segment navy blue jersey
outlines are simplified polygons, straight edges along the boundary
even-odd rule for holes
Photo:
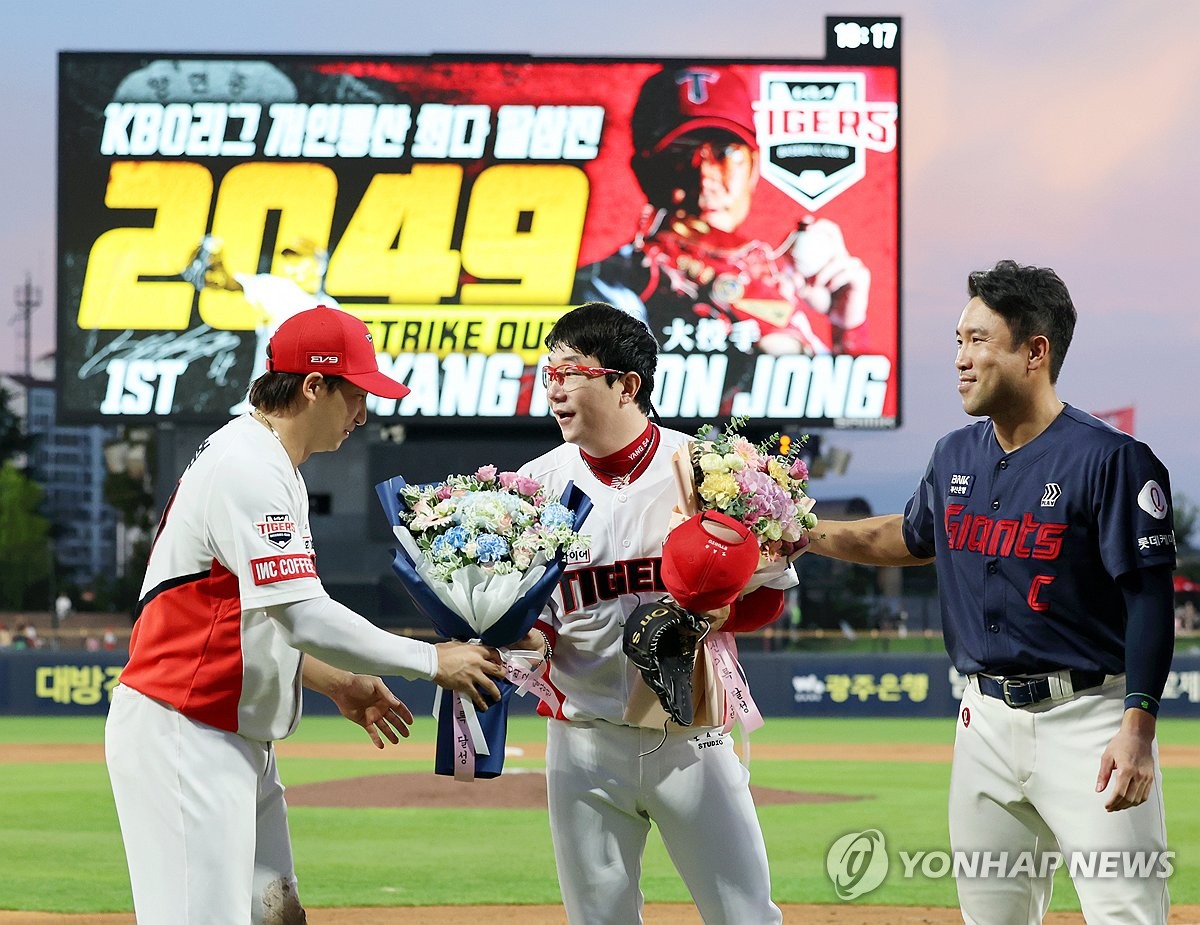
[[[1175,547],[1167,470],[1145,444],[1068,405],[1045,431],[1023,447],[1007,454],[997,442],[990,418],[946,435],[937,444],[922,482],[905,509],[904,534],[909,551],[920,557],[935,556],[946,648],[960,673],[1029,674],[1069,668],[1119,674],[1125,670],[1125,602],[1115,579],[1138,568],[1175,564]]]

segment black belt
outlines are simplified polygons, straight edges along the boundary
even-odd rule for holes
[[[981,694],[1001,700],[1011,707],[1016,708],[1037,704],[1053,698],[1049,677],[994,677],[983,674],[976,675]],[[1076,693],[1104,684],[1107,674],[1101,671],[1070,670],[1069,674],[1072,689]]]

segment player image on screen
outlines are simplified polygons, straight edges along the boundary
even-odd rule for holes
[[[759,175],[759,150],[750,95],[743,80],[729,69],[696,66],[664,69],[644,82],[632,116],[633,170],[648,200],[634,238],[610,256],[579,270],[574,300],[601,299],[646,320],[665,352],[689,346],[678,341],[681,322],[714,321],[734,354],[853,353],[862,340],[868,313],[871,274],[862,261],[849,254],[839,225],[799,211],[794,232],[776,244],[749,238],[738,231],[749,215]],[[813,318],[827,316],[831,334],[825,339],[814,330]]]
[[[280,274],[231,273],[225,268],[221,238],[206,234],[182,274],[198,291],[206,287],[241,292],[255,311],[256,344],[250,383],[267,371],[267,346],[271,337],[282,323],[298,313],[320,306],[339,307],[337,301],[325,292],[325,277],[329,260],[328,252],[307,238],[299,239],[284,247],[276,259]],[[230,414],[241,414],[251,410],[247,396],[230,408]]]

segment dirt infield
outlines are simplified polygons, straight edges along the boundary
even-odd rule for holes
[[[511,768],[499,777],[476,785],[464,784],[453,779],[424,772],[391,774],[350,778],[287,787],[288,806],[315,806],[335,808],[362,807],[386,808],[451,806],[465,808],[545,809],[547,805],[546,780],[544,770]],[[758,806],[792,803],[822,803],[845,802],[863,798],[840,794],[803,792],[753,786],[754,801]]]
[[[952,745],[892,744],[754,744],[751,758],[769,760],[951,763]],[[432,756],[432,746],[427,743],[402,742],[383,750],[376,750],[358,743],[298,743],[284,740],[276,744],[279,757],[327,759],[350,759],[366,761],[429,760]],[[34,744],[0,745],[0,764],[48,762],[104,762],[103,745],[97,744]],[[1200,768],[1200,745],[1160,745],[1160,762],[1163,767]],[[544,759],[544,743],[529,744],[509,745],[509,756],[537,759]]]

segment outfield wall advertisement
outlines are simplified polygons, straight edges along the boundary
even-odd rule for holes
[[[952,668],[945,654],[820,654],[744,652],[739,657],[754,699],[764,716],[894,718],[955,716],[967,681]],[[0,715],[77,715],[104,714],[126,659],[124,652],[40,651],[0,652]],[[1162,697],[1161,716],[1200,717],[1200,655],[1176,655]],[[432,707],[434,686],[427,683],[388,677],[389,686],[418,714],[427,715]],[[337,713],[328,697],[305,693],[305,712],[328,714]],[[514,714],[533,714],[537,702],[531,697],[512,699]]]

